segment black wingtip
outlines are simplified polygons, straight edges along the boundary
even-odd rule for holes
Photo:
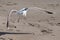
[[[44,11],[49,14],[53,14],[53,12],[48,11]]]
[[[26,11],[28,8],[25,8]]]

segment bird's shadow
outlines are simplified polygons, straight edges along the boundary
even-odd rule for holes
[[[7,34],[33,34],[31,33],[19,33],[7,32],[0,32],[0,36]]]

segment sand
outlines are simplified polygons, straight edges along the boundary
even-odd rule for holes
[[[0,40],[4,40],[2,39],[7,40],[60,40],[60,10],[59,12],[60,8],[59,9],[60,5],[60,0],[0,0],[0,31],[5,32],[13,32],[26,33],[33,33],[31,34],[8,34],[0,36]],[[19,10],[25,7],[29,7],[27,8],[32,7],[37,7],[52,11],[53,13],[54,14],[49,14],[44,11],[43,11],[36,9],[31,9],[27,12],[27,16],[25,17],[26,16],[21,16],[20,14],[20,19],[18,23],[17,20],[19,15],[17,15],[14,13],[12,14],[9,21],[9,25],[10,29],[8,30],[6,26],[7,22],[7,17],[11,10],[14,9]],[[17,28],[14,28],[15,27]]]

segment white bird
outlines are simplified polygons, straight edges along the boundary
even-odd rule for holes
[[[9,30],[8,24],[9,26],[9,18],[12,13],[13,12],[17,12],[15,13],[21,15],[26,16],[27,14],[27,12],[29,9],[38,10],[36,9],[41,10],[49,14],[53,14],[51,11],[44,9],[36,7],[30,7],[28,8],[23,8],[19,10],[11,10],[7,18],[7,27]]]
[[[16,13],[17,14],[25,16],[27,15],[27,11],[30,9],[35,10],[41,10],[50,14],[54,14],[49,10],[44,9],[42,8],[34,7],[31,7],[27,8],[23,8],[19,10],[15,10],[11,10],[9,16],[13,13],[11,12],[14,12],[15,11]]]

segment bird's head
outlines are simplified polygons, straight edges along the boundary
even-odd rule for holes
[[[26,16],[26,14],[28,10],[28,8],[23,8],[18,11],[16,12],[19,14],[23,14],[21,15]]]
[[[27,11],[29,9],[27,8],[23,8],[19,11]]]

